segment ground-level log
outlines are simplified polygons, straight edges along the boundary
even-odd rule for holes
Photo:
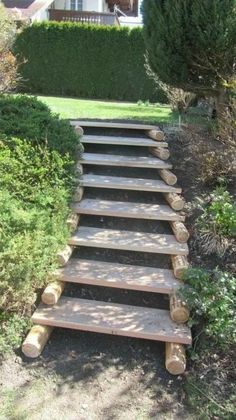
[[[78,215],[80,214],[75,213],[71,213],[71,214],[68,218],[66,222],[68,227],[70,231],[74,232],[76,229],[78,225],[80,216]]]
[[[184,256],[176,255],[172,255],[171,258],[174,274],[177,279],[182,279],[182,277],[185,271],[189,266],[189,264],[186,257]]]
[[[83,175],[83,166],[79,163],[77,163],[76,166],[76,171],[75,169],[76,176],[80,176]]]
[[[84,132],[83,128],[81,126],[77,125],[74,127],[74,128],[76,132],[79,136],[83,136]]]
[[[83,196],[84,190],[84,188],[79,186],[80,187],[77,187],[74,194],[73,199],[76,202],[80,202]]]
[[[168,202],[172,209],[176,210],[177,211],[182,210],[184,206],[184,202],[183,198],[179,195],[175,193],[165,193],[164,195],[167,202]]]
[[[157,147],[150,147],[149,150],[153,155],[163,160],[165,160],[169,159],[170,155],[170,153],[168,149],[169,148]]]
[[[169,373],[173,375],[178,375],[183,374],[186,368],[186,358],[185,349],[183,345],[174,343],[166,343],[166,351],[165,362],[166,368]]]
[[[188,241],[189,237],[189,233],[187,229],[183,223],[178,221],[172,221],[174,222],[170,222],[173,232],[178,242],[182,243],[186,243]]]
[[[28,334],[22,345],[22,351],[25,355],[26,356],[32,358],[36,358],[40,355],[44,348],[53,330],[53,327],[46,326],[40,325],[34,325]]]
[[[185,302],[175,293],[174,293],[170,295],[170,315],[172,320],[177,323],[185,323],[188,321],[190,313],[189,314],[189,310]]]
[[[58,252],[57,255],[57,260],[59,265],[61,266],[65,266],[67,263],[72,254],[73,250],[73,247],[69,245],[66,245],[66,246],[63,250]]]
[[[65,285],[65,283],[61,281],[54,281],[54,282],[49,284],[45,289],[42,295],[42,302],[48,305],[53,305],[57,303],[64,289]]]
[[[160,130],[154,129],[150,130],[149,129],[146,133],[148,136],[154,140],[159,141],[163,141],[165,137],[164,132]]]
[[[177,178],[175,174],[173,174],[170,170],[164,169],[160,169],[159,172],[160,175],[163,180],[169,185],[175,185],[177,182]]]

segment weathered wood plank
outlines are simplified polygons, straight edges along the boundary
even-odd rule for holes
[[[170,186],[164,182],[160,180],[145,179],[137,178],[130,178],[109,176],[101,175],[97,175],[87,174],[82,177],[80,181],[80,185],[83,186],[98,188],[102,188],[121,189],[126,190],[149,191],[153,192],[174,193],[181,193],[181,188]]]
[[[150,130],[155,129],[156,131],[160,131],[160,133],[164,133],[159,129],[159,127],[153,125],[134,123],[126,123],[116,122],[96,121],[74,120],[70,120],[70,124],[73,126],[87,127],[104,128],[124,129],[143,130]]]
[[[113,201],[94,199],[84,199],[79,203],[72,205],[72,210],[76,213],[80,214],[95,215],[101,215],[115,217],[120,217],[135,218],[151,220],[181,221],[184,221],[185,218],[178,213],[172,210],[168,205],[150,204],[129,202]]]
[[[118,166],[125,167],[146,168],[168,169],[172,169],[172,165],[160,159],[156,158],[140,156],[126,156],[106,154],[94,153],[83,153],[82,157],[77,161],[82,164],[91,165],[95,165]],[[162,150],[167,150],[166,148]]]
[[[111,263],[102,261],[86,260],[74,258],[69,261],[66,267],[55,272],[55,277],[59,280],[65,282],[77,283],[108,287],[134,290],[157,293],[170,294],[175,290],[182,286],[182,282],[176,279],[171,270],[149,267],[131,265],[127,265],[116,263]]]
[[[80,226],[76,233],[72,235],[68,242],[71,245],[113,249],[133,251],[155,253],[178,255],[188,255],[188,246],[177,241],[173,235],[157,234],[142,232],[121,231],[119,230],[94,228],[84,226]]]
[[[190,330],[187,326],[174,323],[171,319],[167,310],[163,310],[110,303],[80,299],[62,297],[54,307],[49,307],[46,305],[40,304],[38,308],[33,315],[32,319],[34,323],[56,327],[68,328],[72,329],[102,333],[147,339],[169,342],[187,344],[191,344],[191,334]]]
[[[81,142],[84,144],[95,144],[116,145],[128,146],[147,147],[157,147],[157,142],[153,140],[147,138],[131,137],[106,136],[95,135],[85,135],[81,138]],[[159,142],[158,145],[160,147],[168,147],[168,143],[166,142]]]

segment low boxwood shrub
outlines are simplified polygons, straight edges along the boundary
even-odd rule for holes
[[[68,123],[51,114],[50,110],[34,98],[20,97],[0,98],[0,112],[3,117],[0,124],[0,210],[1,217],[0,224],[0,331],[2,335],[0,342],[0,353],[19,343],[19,338],[29,322],[24,317],[30,313],[38,291],[47,283],[50,273],[57,267],[56,260],[56,252],[66,244],[69,234],[65,221],[69,213],[69,204],[74,186],[74,180],[76,152],[80,146],[78,137]],[[13,330],[16,339],[10,338]]]

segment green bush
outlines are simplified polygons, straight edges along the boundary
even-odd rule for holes
[[[230,246],[236,234],[236,206],[233,199],[223,185],[215,189],[210,196],[209,200],[204,200],[199,206],[202,213],[201,214],[196,221],[197,235],[197,240],[205,253],[210,254],[215,253],[222,257]]]
[[[27,140],[36,145],[46,146],[51,150],[57,151],[61,154],[67,154],[74,157],[78,147],[78,137],[75,132],[70,126],[67,121],[60,120],[58,116],[52,113],[47,106],[33,97],[32,98],[22,95],[17,96],[4,96],[0,97],[0,133],[4,134],[8,136],[12,136]]]
[[[191,313],[190,326],[194,325],[198,325],[200,330],[197,335],[204,333],[207,337],[211,338],[211,344],[223,348],[229,347],[236,339],[236,320],[235,316],[236,296],[236,279],[233,275],[216,269],[212,272],[199,268],[190,268],[184,274],[183,279],[189,286],[181,289],[180,292],[190,309]],[[209,339],[208,344],[209,347]]]
[[[57,267],[56,260],[56,254],[59,249],[65,246],[69,233],[65,222],[69,212],[69,203],[74,185],[75,152],[79,147],[79,139],[67,121],[63,123],[42,104],[34,98],[0,98],[0,110],[2,117],[0,135],[0,263],[0,332],[2,336],[0,342],[0,352],[18,344],[21,334],[28,322],[24,315],[30,313],[37,291],[45,285],[51,272]],[[15,340],[11,335],[14,330]],[[20,138],[14,137],[17,132]],[[5,130],[8,135],[1,134]],[[9,113],[14,120],[9,119]],[[59,128],[62,127],[62,135]]]
[[[88,98],[122,100],[132,101],[145,100],[157,101],[161,102],[166,100],[165,95],[155,87],[154,83],[146,74],[144,63],[145,47],[141,28],[130,29],[122,27],[88,25],[68,22],[44,22],[27,27],[19,33],[15,46],[15,52],[23,64],[20,67],[20,72],[23,79],[22,90],[28,92],[40,94],[70,96]]]

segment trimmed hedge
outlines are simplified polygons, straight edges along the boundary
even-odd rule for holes
[[[163,102],[166,98],[163,92],[158,92],[153,82],[146,74],[144,63],[145,50],[142,29],[136,28],[131,30],[125,27],[102,26],[81,24],[68,22],[42,22],[25,28],[18,36],[15,46],[15,51],[21,63],[20,70],[23,79],[21,87],[22,91],[40,94],[55,95],[89,98],[133,101],[146,100]]]

